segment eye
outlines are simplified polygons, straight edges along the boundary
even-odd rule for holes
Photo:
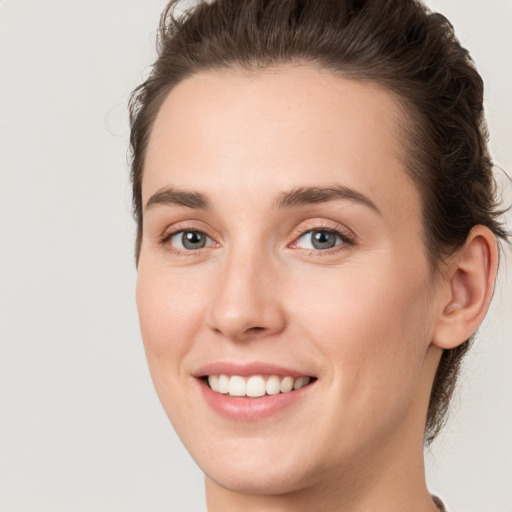
[[[163,241],[168,243],[175,248],[179,250],[197,250],[205,247],[211,245],[212,240],[203,232],[190,230],[182,230],[171,234]]]
[[[295,244],[298,247],[306,249],[321,250],[327,250],[340,245],[345,242],[345,238],[340,233],[330,230],[321,229],[317,230],[312,230],[308,231],[298,238]]]

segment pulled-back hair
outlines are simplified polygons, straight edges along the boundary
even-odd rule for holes
[[[444,258],[463,245],[472,226],[484,224],[500,239],[508,236],[498,220],[492,164],[487,147],[487,133],[483,110],[483,83],[467,51],[460,45],[448,20],[440,14],[430,12],[419,0],[225,0],[201,1],[178,16],[175,12],[180,0],[172,0],[162,14],[158,36],[158,56],[149,76],[133,93],[130,101],[133,207],[137,225],[136,256],[138,261],[143,228],[141,189],[146,148],[154,120],[165,98],[175,85],[191,75],[210,70],[239,69],[252,72],[284,64],[304,64],[327,70],[346,78],[379,85],[394,95],[404,111],[406,120],[401,128],[408,156],[407,171],[416,184],[422,198],[424,242],[433,275],[437,272]],[[467,340],[463,345],[444,351],[435,377],[428,410],[425,439],[429,443],[443,426],[461,362],[472,340]]]

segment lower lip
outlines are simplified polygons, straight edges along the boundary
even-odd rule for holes
[[[202,394],[209,406],[217,413],[231,420],[242,421],[254,421],[266,418],[295,403],[305,396],[314,383],[310,383],[302,388],[290,392],[254,398],[246,397],[232,397],[228,395],[215,392],[201,379],[198,379]]]

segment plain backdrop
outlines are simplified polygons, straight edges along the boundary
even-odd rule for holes
[[[146,367],[134,301],[135,267],[126,152],[128,144],[127,103],[129,92],[141,81],[154,57],[154,40],[158,18],[166,0],[0,0],[0,260],[0,508],[1,512],[205,511],[202,476],[175,435],[157,399]],[[506,247],[494,303],[465,367],[448,426],[426,457],[430,489],[444,498],[451,512],[512,512],[512,302],[511,249]],[[512,0],[431,0],[427,3],[451,19],[463,44],[469,48],[486,83],[486,103],[494,157],[497,164],[512,174]],[[511,185],[505,185],[509,204],[512,200]]]

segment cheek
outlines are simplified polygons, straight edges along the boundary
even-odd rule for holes
[[[422,331],[427,323],[428,297],[429,286],[423,272],[407,272],[398,265],[382,264],[374,268],[368,265],[363,268],[347,268],[333,269],[327,275],[313,274],[308,275],[296,283],[294,292],[300,300],[288,301],[302,311],[292,316],[303,319],[325,340],[332,339],[334,348],[354,340],[360,340],[357,344],[363,348],[367,343],[390,347],[393,342],[404,343],[406,334],[416,330]]]
[[[308,338],[314,340],[329,362],[327,378],[339,392],[339,400],[350,403],[355,408],[380,409],[386,402],[383,397],[402,397],[404,402],[412,398],[422,367],[424,356],[429,345],[429,313],[426,281],[421,277],[423,273],[406,273],[401,266],[381,265],[373,270],[368,264],[364,270],[348,272],[346,268],[331,279],[317,282],[323,284],[314,288],[308,286],[309,292],[301,294],[307,300],[300,302],[301,313],[293,316],[302,319],[299,330],[308,333]]]
[[[155,386],[160,394],[165,387],[169,386],[171,380],[177,379],[180,375],[181,365],[195,335],[200,326],[200,319],[204,316],[202,303],[198,288],[191,283],[184,282],[179,276],[168,271],[159,271],[158,266],[141,263],[139,267],[136,292],[136,298],[141,332],[149,367]]]

